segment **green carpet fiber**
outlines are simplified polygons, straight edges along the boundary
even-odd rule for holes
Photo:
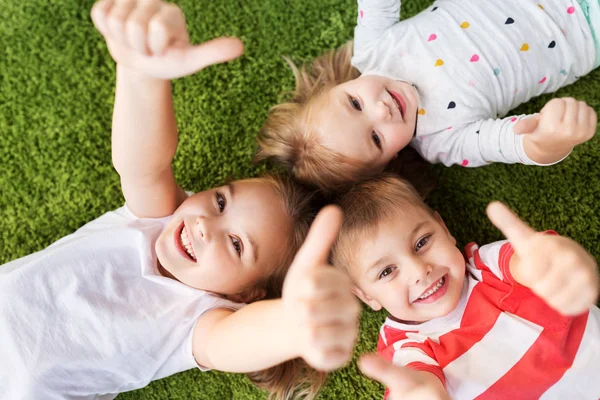
[[[110,135],[115,69],[101,36],[94,29],[89,16],[92,0],[1,0],[0,13],[0,265],[39,250],[105,212],[123,204],[118,177],[111,164]],[[178,182],[187,190],[199,191],[223,182],[228,177],[240,178],[255,175],[266,167],[252,165],[255,135],[270,106],[280,100],[282,91],[293,89],[293,77],[281,57],[289,54],[295,61],[305,61],[351,38],[355,16],[355,0],[180,0],[194,43],[221,35],[241,36],[247,48],[244,58],[174,82],[174,96],[181,142],[173,165]],[[485,205],[495,198],[506,202],[536,229],[553,229],[578,241],[598,258],[600,254],[600,166],[595,157],[600,153],[600,138],[578,147],[565,162],[546,168],[517,165],[495,165],[474,169],[437,167],[441,179],[429,202],[440,212],[461,246],[473,240],[484,243],[503,238],[484,216]],[[119,399],[259,399],[265,395],[254,388],[244,376],[214,372],[189,371],[155,382],[143,389],[120,395]],[[380,399],[384,390],[358,373],[355,362],[333,375],[321,395],[321,399]],[[600,110],[600,73],[596,71],[554,95],[575,97]],[[356,354],[374,350],[379,327],[386,315],[364,311]],[[430,4],[429,0],[405,0],[402,6],[403,18],[413,15]],[[517,113],[537,112],[552,96],[545,95],[520,107]]]

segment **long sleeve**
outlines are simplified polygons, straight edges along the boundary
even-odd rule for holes
[[[354,39],[354,51],[355,55],[359,53],[370,42],[382,36],[384,32],[398,22],[400,18],[400,12],[401,0],[358,0],[358,11],[357,24],[355,28]]]
[[[525,153],[523,149],[523,135],[513,133],[513,126],[521,119],[528,117],[527,115],[513,116],[501,119],[489,119],[475,122],[457,129],[450,128],[444,131],[415,138],[411,143],[427,161],[434,163],[443,163],[446,167],[456,164],[468,167],[477,167],[487,165],[493,162],[512,163],[519,163],[531,165],[537,165]]]

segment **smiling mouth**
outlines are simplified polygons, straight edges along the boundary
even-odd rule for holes
[[[397,93],[392,91],[387,91],[390,95],[401,115],[404,120],[405,108],[406,110],[406,105],[403,98]]]
[[[187,230],[183,222],[181,228],[176,235],[176,244],[180,252],[185,256],[192,261],[196,262],[196,256],[192,245],[188,237]]]
[[[447,277],[446,275],[443,276],[419,297],[415,300],[415,302],[425,300],[432,296],[440,290],[444,285],[446,283]]]

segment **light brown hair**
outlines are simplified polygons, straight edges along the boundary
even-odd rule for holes
[[[394,217],[400,212],[410,212],[411,208],[417,207],[433,214],[432,210],[425,204],[421,196],[409,182],[389,173],[351,185],[345,188],[336,195],[335,203],[339,205],[344,214],[344,220],[337,240],[332,249],[332,264],[342,270],[347,270],[347,266],[352,265],[358,247],[361,240],[374,234],[381,223]]]
[[[259,149],[256,160],[273,159],[288,168],[298,180],[318,187],[324,190],[333,189],[345,183],[364,177],[365,166],[327,148],[321,144],[319,134],[311,124],[311,117],[316,100],[331,88],[360,76],[360,72],[351,65],[353,43],[349,42],[337,50],[332,50],[314,59],[309,69],[306,65],[299,68],[290,60],[285,58],[294,73],[296,86],[289,101],[272,107],[267,118],[258,135]]]
[[[315,186],[324,191],[333,191],[349,183],[363,180],[381,171],[374,171],[371,166],[337,153],[321,144],[320,134],[312,123],[312,116],[319,105],[319,99],[331,88],[360,76],[360,72],[351,65],[354,42],[350,41],[338,49],[332,50],[314,59],[309,67],[305,65],[299,68],[290,60],[285,58],[294,73],[296,85],[289,101],[273,106],[258,135],[259,150],[256,156],[257,161],[268,159],[273,160],[284,166],[300,181]],[[386,166],[385,171],[396,173],[406,178],[418,189],[421,194],[425,195],[435,186],[435,176],[430,167],[413,148],[406,147]]]
[[[254,179],[273,186],[281,198],[283,210],[292,220],[292,233],[289,237],[287,244],[280,260],[270,273],[261,281],[254,285],[265,290],[267,299],[277,298],[281,297],[284,279],[296,253],[306,238],[310,225],[316,213],[312,203],[314,192],[296,183],[291,179],[283,175],[273,174]],[[284,400],[304,398],[309,399],[314,398],[326,380],[326,374],[315,370],[308,366],[302,359],[298,358],[283,363],[268,369],[247,374],[250,379],[256,386],[269,392],[269,399]]]

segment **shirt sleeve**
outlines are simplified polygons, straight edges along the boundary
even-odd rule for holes
[[[529,117],[529,115],[507,117],[502,119],[491,119],[478,121],[457,129],[450,129],[413,139],[412,144],[428,162],[441,163],[447,166],[457,164],[466,167],[479,167],[495,162],[508,163],[506,164],[519,163],[529,165],[546,165],[534,162],[526,154],[523,148],[523,141],[524,135],[513,133],[513,126],[521,119]]]
[[[400,12],[401,0],[358,0],[358,16],[354,34],[354,54],[360,58],[361,51],[365,49],[369,43],[381,37],[385,31],[398,22],[400,18]]]

